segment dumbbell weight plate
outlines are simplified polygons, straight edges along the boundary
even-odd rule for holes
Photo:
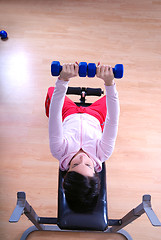
[[[94,63],[89,63],[88,66],[88,70],[87,68],[88,73],[88,77],[95,77],[96,73],[96,64]]]
[[[61,66],[59,61],[53,61],[51,65],[51,72],[52,76],[59,76],[61,69],[62,71],[62,66]]]
[[[87,63],[85,62],[80,62],[79,65],[79,76],[82,77],[86,77],[87,73]]]
[[[117,64],[116,64],[114,69],[113,67],[113,71],[115,78],[122,78],[124,73],[124,71],[123,64]]]

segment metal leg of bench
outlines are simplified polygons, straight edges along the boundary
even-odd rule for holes
[[[150,221],[153,226],[161,226],[161,224],[159,220],[153,210],[151,204],[151,196],[149,195],[144,195],[143,198],[142,203],[139,205],[134,209],[133,209],[128,213],[121,219],[121,224],[118,226],[113,226],[107,230],[108,232],[115,233],[120,232],[125,233],[125,229],[123,232],[122,229],[123,231],[122,227],[123,228],[138,218],[143,214],[146,213]],[[129,238],[127,236],[127,239],[132,239],[131,237]]]
[[[51,226],[41,224],[39,220],[40,219],[32,207],[26,200],[26,194],[23,192],[19,192],[17,196],[18,196],[17,203],[16,207],[11,216],[9,221],[13,223],[14,222],[18,222],[22,214],[25,214],[27,217],[34,225],[26,230],[23,234],[21,238],[21,240],[26,240],[29,234],[35,231],[65,231],[70,232],[67,230],[61,230],[57,225]],[[146,213],[153,226],[161,226],[161,223],[152,209],[151,204],[151,196],[149,195],[145,195],[144,194],[142,203],[139,205],[134,209],[133,209],[122,218],[119,225],[111,225],[112,227],[103,232],[120,234],[126,238],[128,240],[132,240],[132,237],[123,228],[135,220],[139,217],[144,213]],[[56,224],[56,217],[54,220],[54,224]]]
[[[17,195],[17,203],[16,207],[13,212],[10,218],[9,222],[13,223],[18,222],[22,214],[25,214],[29,220],[33,223],[38,230],[44,230],[44,226],[43,224],[39,224],[38,219],[39,218],[38,216],[32,207],[27,201],[25,192],[18,192]]]
[[[133,239],[129,233],[123,229],[122,229],[117,232],[117,233],[123,236],[128,240],[133,240]]]
[[[40,231],[42,230],[38,230],[35,226],[32,226],[30,227],[25,231],[21,237],[21,239],[19,240],[26,240],[30,234],[36,231]],[[66,232],[72,232],[72,230],[61,230],[57,225],[51,226],[47,226],[49,225],[45,226],[43,230],[41,231],[54,231],[59,232],[57,231]],[[130,236],[128,232],[123,229],[122,229],[117,232],[115,233],[118,234],[119,234],[123,236],[128,240],[133,240],[131,236]],[[94,232],[92,231],[82,231],[85,232]],[[110,233],[111,232],[107,230],[106,233]],[[73,231],[74,232],[82,232],[80,231],[75,231],[77,230]]]
[[[64,231],[62,230],[56,225],[51,225],[53,226],[45,225],[43,230],[40,230],[38,229],[34,226],[29,227],[23,234],[24,235],[22,235],[20,240],[26,240],[28,236],[32,233],[36,231]]]
[[[24,235],[22,235],[20,240],[26,240],[29,235],[33,232],[36,231],[40,231],[34,226],[33,226],[29,228],[22,234]]]

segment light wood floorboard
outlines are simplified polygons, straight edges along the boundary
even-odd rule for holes
[[[0,168],[1,172],[0,179],[1,188],[0,201],[1,220],[0,231],[0,239],[7,240],[15,240],[19,239],[24,230],[32,224],[23,216],[18,224],[10,224],[8,220],[16,204],[16,191],[25,191],[29,202],[40,216],[56,217],[57,209],[58,162],[50,155],[48,135],[48,121],[44,109],[44,103],[48,87],[54,86],[55,80],[50,73],[50,65],[53,60],[58,60],[62,63],[68,62],[81,61],[109,64],[113,66],[118,63],[123,63],[125,68],[124,78],[116,81],[119,94],[121,111],[117,141],[114,152],[107,164],[107,178],[109,218],[120,218],[140,203],[144,194],[150,194],[152,198],[152,206],[161,221],[161,0],[155,0],[107,0],[84,0],[80,1],[76,0],[27,0],[0,0],[0,28],[8,32],[9,37],[7,41],[0,41],[0,114],[0,134],[1,140],[0,145],[1,161]],[[145,214],[125,228],[135,240],[161,240],[161,228],[153,228]],[[104,236],[99,234],[71,234],[35,233],[28,239],[98,239]],[[104,87],[103,82],[96,78],[76,78],[70,81],[69,86],[94,87]],[[122,239],[111,234],[107,239]],[[90,97],[88,101],[94,101],[97,97]],[[75,101],[78,97],[70,97]]]

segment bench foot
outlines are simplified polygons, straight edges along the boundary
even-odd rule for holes
[[[119,230],[117,233],[122,235],[128,240],[133,240],[133,239],[129,233],[123,229]]]
[[[26,240],[27,238],[32,232],[37,231],[39,230],[34,226],[33,226],[31,227],[30,227],[25,231],[21,237],[21,239],[19,240]]]
[[[36,231],[40,231],[42,230],[38,230],[35,226],[32,226],[28,228],[23,234],[24,235],[22,235],[20,240],[26,240],[30,234]],[[63,231],[68,232],[73,232],[70,230],[61,230],[57,225],[51,226],[46,225],[42,231],[54,231],[52,232],[56,231],[59,232],[57,231],[65,232]],[[123,236],[128,240],[133,240],[129,233],[123,229],[120,230],[114,234],[119,234]],[[107,233],[111,233],[110,228],[105,231]],[[75,232],[82,232],[80,231],[72,231]],[[91,231],[86,231],[89,232]],[[94,232],[93,230],[92,232]]]

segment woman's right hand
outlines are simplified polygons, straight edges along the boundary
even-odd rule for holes
[[[79,67],[77,62],[73,64],[71,63],[69,63],[63,64],[62,71],[61,70],[60,75],[58,79],[60,80],[69,81],[70,78],[75,77],[79,74],[78,73]]]

